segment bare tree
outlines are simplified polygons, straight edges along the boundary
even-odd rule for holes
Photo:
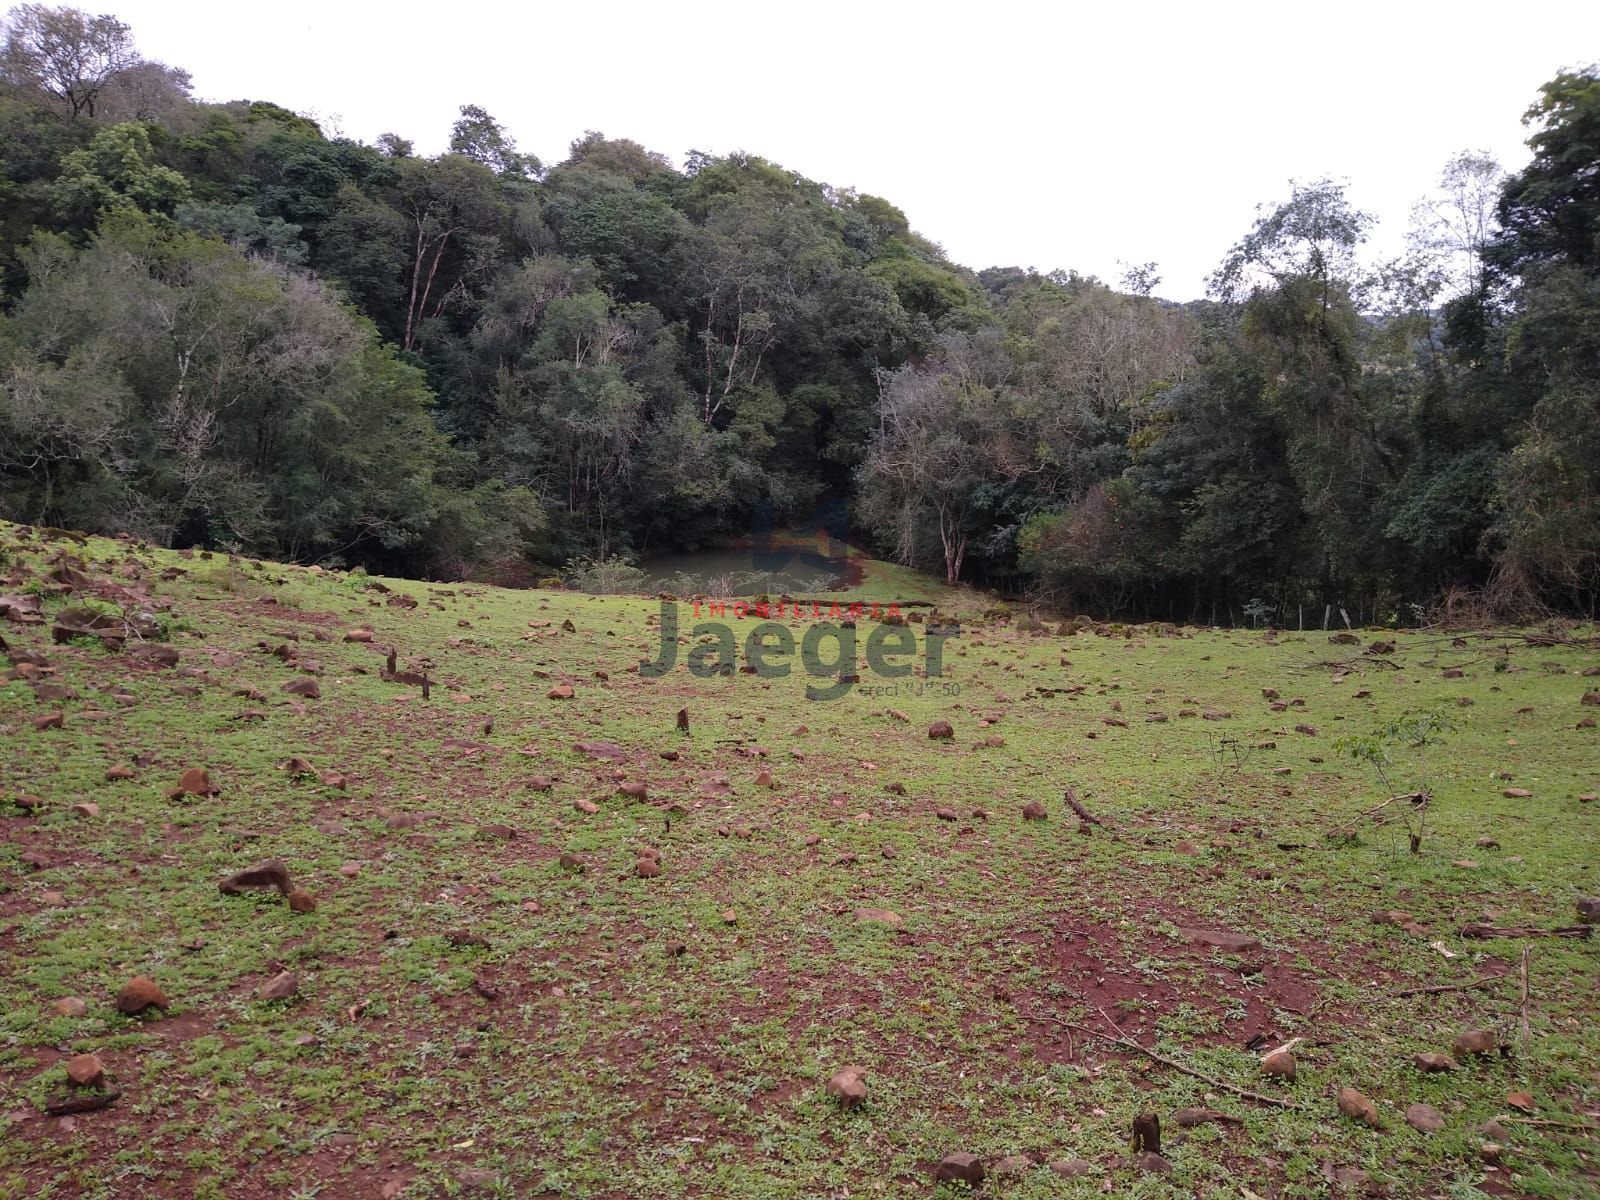
[[[35,88],[59,100],[65,107],[69,119],[95,115],[95,103],[105,88],[120,74],[141,63],[133,45],[130,27],[108,14],[94,16],[72,7],[53,8],[36,3],[17,6],[5,23],[3,48],[0,52],[0,72],[7,81],[19,87]]]

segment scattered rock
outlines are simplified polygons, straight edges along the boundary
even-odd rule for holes
[[[571,684],[558,684],[547,691],[547,698],[551,700],[569,700],[575,698],[575,691]]]
[[[72,1018],[81,1018],[87,1014],[87,1003],[80,998],[75,996],[69,996],[58,999],[51,1004],[50,1009],[55,1015]]]
[[[121,781],[135,778],[136,772],[132,767],[125,764],[118,764],[108,769],[104,778],[109,782]]]
[[[286,693],[308,699],[320,699],[321,695],[319,683],[313,676],[303,675],[295,678],[284,685],[283,689]]]
[[[104,1066],[94,1054],[83,1053],[74,1056],[67,1061],[65,1068],[68,1079],[71,1084],[78,1087],[98,1087],[104,1082]]]
[[[1412,1103],[1406,1110],[1405,1119],[1408,1125],[1420,1132],[1432,1134],[1444,1127],[1444,1118],[1438,1110],[1426,1103]]]
[[[1361,1121],[1374,1129],[1382,1129],[1381,1121],[1377,1108],[1369,1098],[1354,1088],[1345,1087],[1338,1090],[1337,1101],[1339,1111],[1350,1118]]]
[[[827,1094],[836,1100],[842,1109],[853,1109],[866,1100],[865,1069],[857,1066],[846,1066],[837,1071],[829,1080],[826,1086]]]
[[[1006,1177],[1024,1174],[1035,1165],[1034,1159],[1024,1154],[1014,1154],[1005,1156],[996,1161],[988,1168],[988,1172],[991,1177]]]
[[[146,976],[136,976],[127,982],[118,992],[115,1003],[118,1011],[126,1015],[136,1015],[152,1007],[164,1009],[168,1006],[168,1000],[164,992],[153,980]]]
[[[219,883],[219,891],[225,895],[237,895],[246,889],[275,888],[287,897],[294,889],[292,879],[286,866],[280,859],[269,859],[229,876]]]
[[[1577,916],[1582,924],[1600,924],[1600,897],[1593,898],[1581,898],[1576,901]]]
[[[1262,1061],[1263,1073],[1292,1082],[1296,1078],[1297,1062],[1292,1052],[1287,1050],[1280,1050],[1265,1057]]]
[[[926,734],[931,739],[952,739],[954,735],[953,727],[948,721],[941,720],[931,723]],[[980,1166],[980,1179],[981,1177],[981,1164]]]
[[[1503,789],[1502,795],[1507,798],[1531,798],[1532,792],[1526,788],[1509,788]]]
[[[600,810],[600,806],[594,802],[584,798],[579,798],[574,801],[574,807],[579,811],[591,815],[598,813]]]
[[[898,928],[903,922],[903,917],[894,911],[880,908],[866,907],[856,908],[854,915],[858,921],[883,924]]]
[[[1534,1100],[1529,1093],[1521,1091],[1512,1091],[1507,1094],[1506,1103],[1510,1107],[1524,1113],[1532,1113],[1536,1107]]]
[[[630,800],[643,801],[647,799],[647,786],[641,781],[627,781],[620,784],[617,790],[618,794]]]
[[[295,972],[284,971],[262,984],[257,990],[258,999],[269,1001],[284,1000],[292,997],[298,993],[298,981]]]
[[[1162,1154],[1152,1151],[1146,1151],[1138,1156],[1135,1161],[1137,1168],[1145,1173],[1160,1174],[1170,1173],[1173,1169],[1172,1164]]]
[[[1413,1062],[1417,1069],[1425,1073],[1441,1073],[1456,1070],[1457,1066],[1455,1059],[1445,1054],[1433,1052],[1425,1052],[1414,1055]]]
[[[954,822],[959,820],[959,816],[952,808],[945,806],[937,808],[935,814],[936,818],[942,821]]]
[[[175,799],[187,795],[207,797],[219,794],[220,790],[211,783],[207,769],[202,768],[189,768],[184,771],[178,782],[167,794],[169,799]]]
[[[73,803],[70,810],[74,815],[88,819],[98,818],[101,812],[97,803],[90,801]]]
[[[1034,800],[1025,804],[1022,809],[1022,815],[1025,820],[1046,820],[1048,816],[1047,810],[1041,802]]]
[[[1500,1047],[1500,1041],[1495,1031],[1490,1029],[1478,1029],[1461,1032],[1452,1043],[1455,1057],[1459,1059],[1474,1055],[1489,1055],[1497,1052]]]
[[[316,908],[316,902],[314,896],[308,892],[301,890],[294,890],[288,893],[288,906],[292,912],[303,914],[314,912]]]
[[[1211,946],[1235,953],[1261,949],[1261,942],[1254,936],[1224,931],[1205,930],[1180,927],[1179,932],[1188,940],[1194,943]]]
[[[938,1164],[935,1171],[935,1179],[939,1182],[963,1182],[973,1185],[981,1183],[986,1176],[982,1161],[976,1155],[965,1152],[946,1155]]]
[[[1058,1176],[1070,1179],[1082,1177],[1091,1173],[1095,1170],[1094,1164],[1080,1159],[1055,1160],[1047,1164],[1049,1170]]]

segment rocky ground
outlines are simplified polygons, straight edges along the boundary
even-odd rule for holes
[[[1010,1197],[1600,1196],[1596,913],[1600,687],[1593,631],[1284,633],[1051,624],[971,606],[940,681],[870,676],[835,701],[807,701],[805,676],[639,674],[659,650],[657,601],[386,580],[0,526],[0,730],[6,749],[0,784],[0,1195],[268,1197],[836,1197],[983,1194]],[[894,600],[894,574],[869,575],[857,598]]]

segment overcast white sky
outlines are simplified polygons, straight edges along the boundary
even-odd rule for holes
[[[111,11],[132,25],[143,53],[191,70],[200,97],[270,99],[367,141],[394,130],[428,153],[441,149],[461,103],[481,103],[529,150],[554,163],[586,128],[633,138],[681,163],[687,150],[755,152],[817,180],[886,197],[961,264],[1074,268],[1115,281],[1121,260],[1159,262],[1166,297],[1192,299],[1226,249],[1250,226],[1256,204],[1285,196],[1290,178],[1346,177],[1356,202],[1382,219],[1378,250],[1399,245],[1411,207],[1456,150],[1487,148],[1513,169],[1527,160],[1520,117],[1555,70],[1600,58],[1600,4],[1592,0],[1486,5],[1467,3],[1226,4],[1036,5],[995,0],[955,3],[586,2],[546,3],[197,3],[190,0],[77,0],[92,11]]]

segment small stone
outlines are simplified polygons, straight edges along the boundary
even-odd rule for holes
[[[86,1053],[74,1056],[67,1061],[65,1069],[69,1082],[76,1087],[97,1087],[103,1082],[104,1076],[103,1064],[95,1055]]]
[[[1452,1042],[1455,1058],[1460,1059],[1472,1055],[1489,1055],[1498,1051],[1500,1044],[1498,1036],[1492,1029],[1478,1029],[1461,1032]]]
[[[295,996],[298,991],[298,981],[295,972],[284,971],[262,984],[257,991],[257,997],[262,1000],[269,1001],[283,1000]]]
[[[865,1069],[857,1066],[847,1066],[842,1068],[831,1077],[826,1086],[827,1094],[836,1100],[842,1109],[853,1109],[866,1100]]]
[[[1406,1109],[1405,1118],[1408,1125],[1420,1132],[1432,1134],[1444,1127],[1444,1118],[1438,1110],[1427,1104],[1418,1102],[1412,1104]]]
[[[887,909],[868,907],[862,907],[856,909],[854,914],[857,920],[870,923],[877,923],[897,927],[903,923],[903,917],[899,914]]]
[[[1225,931],[1204,930],[1180,927],[1179,932],[1191,942],[1211,946],[1235,953],[1240,953],[1261,948],[1260,940],[1252,936]]]
[[[1507,798],[1530,798],[1532,794],[1531,790],[1520,788],[1507,788],[1503,790],[1502,795]]]
[[[363,868],[363,863],[352,861],[347,861],[338,868],[339,874],[347,878],[353,878],[359,875]]]
[[[569,700],[575,698],[575,691],[571,684],[558,684],[547,691],[547,698],[553,700]]]
[[[74,815],[88,819],[98,818],[100,814],[99,806],[93,801],[73,803],[70,810]]]
[[[219,891],[225,895],[237,895],[247,889],[274,888],[284,895],[290,894],[294,889],[290,874],[285,864],[280,859],[269,859],[249,868],[234,873],[219,883]]]
[[[734,909],[726,909],[721,914],[721,918],[724,924],[731,926],[737,924],[738,917]]]
[[[989,1175],[993,1177],[1017,1176],[1025,1173],[1035,1165],[1034,1160],[1026,1155],[1017,1154],[1005,1156],[994,1162],[988,1169]]]
[[[397,813],[389,816],[385,823],[387,828],[394,831],[399,831],[414,828],[421,822],[416,815],[408,813]]]
[[[125,984],[116,996],[116,1009],[126,1015],[136,1015],[152,1007],[165,1009],[169,1003],[164,991],[148,976],[136,976]]]
[[[58,999],[51,1004],[50,1009],[55,1015],[72,1018],[80,1018],[87,1014],[87,1003],[80,998],[75,996],[69,996]]]
[[[600,810],[600,806],[594,802],[585,798],[579,798],[574,801],[574,806],[576,810],[590,815],[597,814]]]
[[[974,1185],[982,1182],[985,1176],[983,1163],[975,1154],[961,1152],[948,1155],[941,1159],[935,1171],[935,1179],[939,1182],[963,1182]]]
[[[316,908],[315,898],[309,893],[303,890],[293,890],[288,895],[288,906],[292,912],[304,914],[314,912]]]
[[[1508,1143],[1511,1139],[1509,1131],[1497,1120],[1491,1119],[1479,1126],[1478,1132],[1482,1136],[1503,1144]]]
[[[1443,1073],[1457,1069],[1456,1060],[1445,1054],[1433,1052],[1425,1052],[1414,1055],[1413,1062],[1417,1069],[1425,1073]]]
[[[1055,1160],[1047,1164],[1049,1170],[1058,1176],[1070,1179],[1082,1177],[1091,1173],[1095,1170],[1094,1164],[1080,1159]]]
[[[630,800],[641,801],[647,799],[647,787],[642,781],[627,781],[620,784],[618,788],[618,794]]]
[[[1172,1164],[1162,1154],[1152,1151],[1147,1151],[1137,1156],[1136,1165],[1144,1173],[1165,1174],[1170,1173],[1173,1169]]]
[[[39,732],[62,728],[64,724],[64,714],[58,710],[33,719],[31,723],[34,729]]]
[[[1344,1087],[1338,1091],[1337,1102],[1340,1112],[1353,1119],[1361,1121],[1374,1129],[1381,1129],[1381,1122],[1377,1108],[1369,1098],[1354,1088]]]
[[[118,764],[108,769],[104,776],[107,781],[120,781],[134,778],[136,774],[134,768],[125,764]]]
[[[953,727],[948,721],[941,720],[931,723],[926,734],[931,739],[952,739],[954,735]],[[980,1166],[980,1179],[981,1177],[981,1164]]]
[[[1022,815],[1025,820],[1046,820],[1048,815],[1047,811],[1041,802],[1034,800],[1025,804],[1022,809]]]
[[[954,822],[959,820],[959,815],[951,808],[946,806],[942,806],[936,809],[935,815],[940,821]]]
[[[1265,1074],[1287,1080],[1292,1082],[1296,1077],[1297,1063],[1293,1052],[1286,1050],[1280,1050],[1265,1057],[1262,1061],[1262,1069]]]
[[[310,699],[321,699],[320,685],[314,677],[302,674],[284,685],[283,690],[288,694]]]
[[[167,794],[169,799],[175,799],[184,795],[211,796],[221,791],[210,783],[208,771],[203,768],[189,768],[184,771],[178,782]]]

